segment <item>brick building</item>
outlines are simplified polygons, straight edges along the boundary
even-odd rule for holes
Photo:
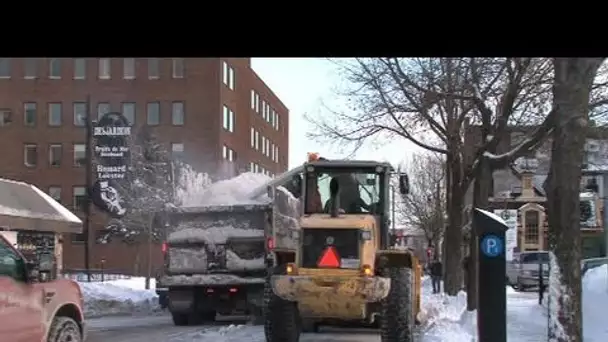
[[[199,170],[221,177],[227,177],[246,169],[271,175],[285,171],[288,164],[288,109],[253,71],[248,58],[0,58],[0,143],[4,146],[3,161],[0,165],[0,177],[25,181],[48,191],[50,195],[80,215],[79,204],[85,193],[84,154],[86,99],[90,98],[90,112],[95,118],[109,111],[122,112],[136,128],[147,125],[172,154],[177,155]],[[96,269],[104,258],[106,268],[128,273],[140,273],[147,268],[147,254],[145,246],[128,246],[118,240],[106,245],[96,244],[94,232],[102,228],[108,217],[93,209],[91,233],[91,267]],[[65,268],[83,268],[83,239],[79,234],[63,238]],[[154,247],[153,266],[157,267],[161,260],[160,247]]]

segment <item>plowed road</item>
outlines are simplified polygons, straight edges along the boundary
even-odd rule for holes
[[[88,335],[87,342],[219,342],[265,342],[263,327],[259,326],[251,326],[242,321],[227,321],[223,318],[217,324],[191,327],[175,327],[172,322],[170,316],[161,316],[131,317],[107,317],[88,320],[87,327]],[[371,330],[347,329],[339,330],[327,328],[320,333],[314,334],[304,334],[300,342],[380,342],[378,332]]]

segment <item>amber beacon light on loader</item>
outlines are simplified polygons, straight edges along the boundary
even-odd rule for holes
[[[409,192],[409,181],[407,175],[394,170],[389,163],[370,161],[342,160],[326,160],[310,153],[297,181],[300,207],[298,240],[293,249],[275,249],[271,238],[268,244],[268,265],[270,269],[264,289],[264,322],[267,342],[297,342],[302,332],[316,332],[320,324],[335,325],[378,326],[381,331],[382,342],[412,341],[416,317],[420,306],[420,273],[417,259],[410,251],[393,248],[390,228],[391,188],[391,179],[398,179],[400,193],[406,196]]]

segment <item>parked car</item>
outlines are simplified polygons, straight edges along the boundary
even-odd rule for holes
[[[539,265],[542,264],[542,268],[544,284],[548,284],[549,270],[549,252],[545,251],[532,251],[528,252],[522,252],[514,256],[513,260],[507,263],[507,281],[513,288],[519,291],[524,291],[529,288],[536,287],[539,285]]]
[[[42,282],[34,265],[26,260],[21,253],[10,244],[4,237],[0,234],[0,335],[2,341],[23,342],[61,342],[65,341],[82,342],[85,338],[85,326],[83,312],[83,298],[79,285],[75,282],[67,279],[53,280]]]

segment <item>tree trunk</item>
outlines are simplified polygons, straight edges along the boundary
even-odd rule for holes
[[[154,215],[150,214],[148,225],[147,234],[147,268],[145,280],[145,289],[150,289],[150,280],[152,273],[152,243],[153,241],[152,236],[154,219]]]
[[[474,221],[471,221],[471,231],[469,243],[470,257],[470,265],[467,282],[467,310],[472,311],[477,309],[478,305],[478,253],[479,255],[477,234],[478,228],[474,225]],[[473,208],[487,209],[489,203],[488,199],[490,194],[492,171],[488,162],[485,158],[481,158],[477,167],[473,190]]]
[[[556,125],[553,135],[551,164],[546,186],[548,201],[549,239],[550,249],[554,252],[561,274],[561,289],[558,293],[559,297],[552,299],[560,305],[553,311],[557,316],[558,323],[550,325],[550,332],[553,336],[552,340],[560,342],[582,342],[581,271],[580,209],[579,205],[581,170],[583,158],[583,150],[587,134],[589,95],[594,78],[603,59],[599,58],[554,58],[555,76],[553,91],[553,107],[556,111]],[[555,333],[560,329],[559,324],[565,333]]]
[[[459,158],[455,153],[447,155],[451,173],[450,187],[449,222],[445,235],[445,279],[444,290],[448,295],[455,296],[461,290],[463,276],[462,257],[462,214],[464,207],[464,192],[461,185],[462,171]]]

